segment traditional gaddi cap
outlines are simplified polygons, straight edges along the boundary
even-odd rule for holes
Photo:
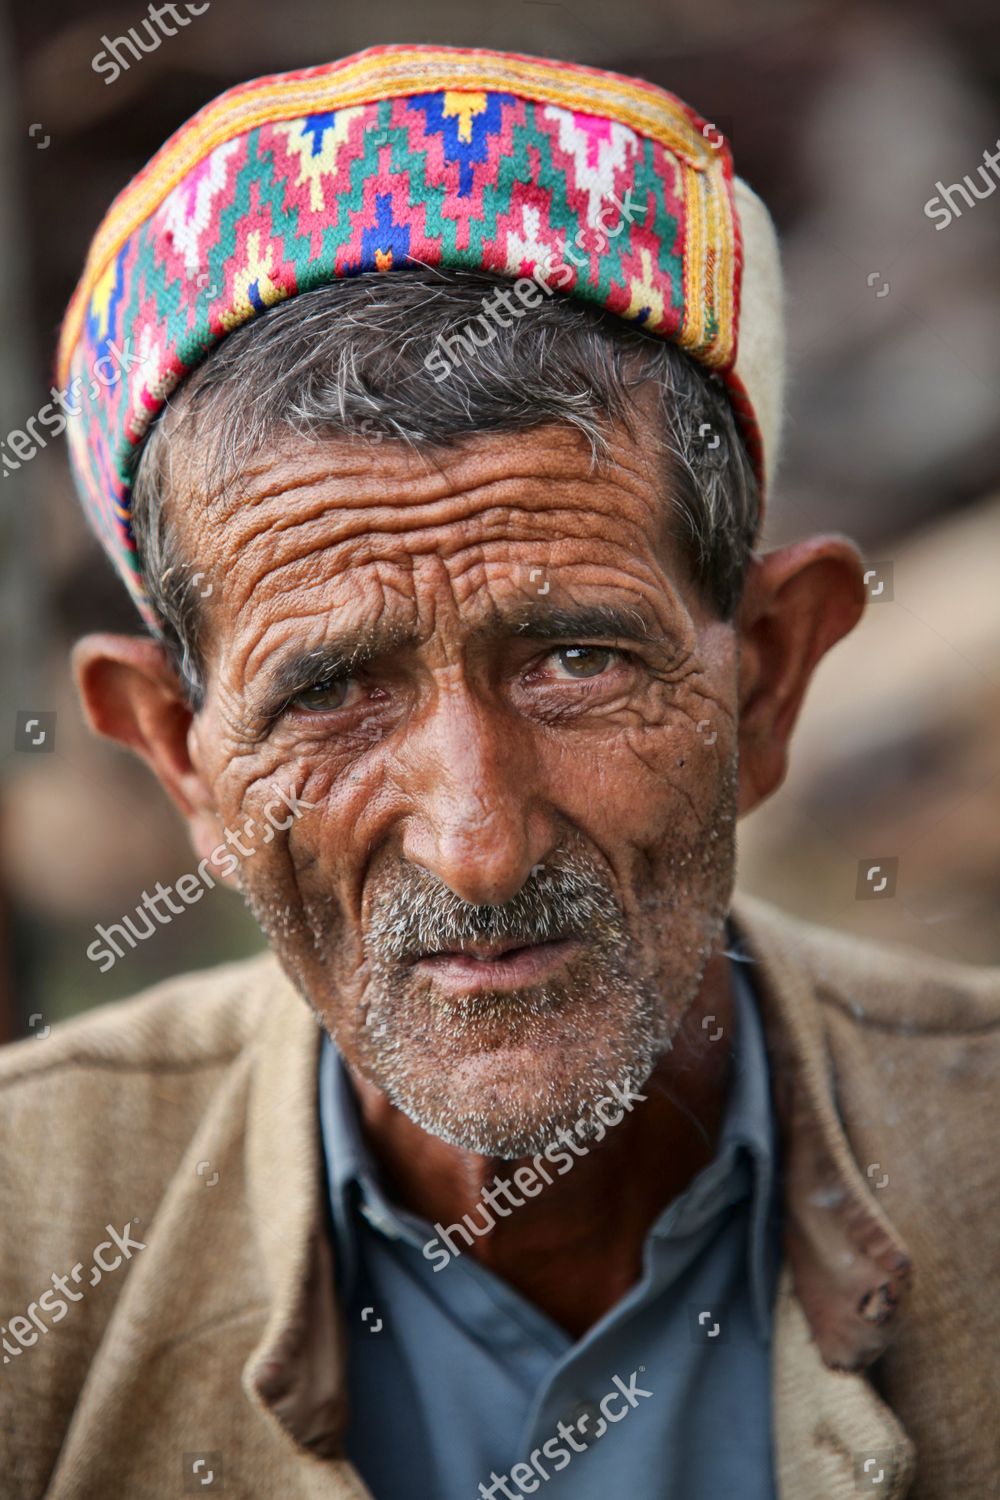
[[[782,400],[783,354],[780,269],[774,228],[761,201],[734,175],[729,147],[717,130],[671,93],[644,82],[601,70],[490,50],[383,45],[327,65],[257,79],[227,91],[180,128],[114,201],[91,245],[84,272],[65,316],[58,353],[57,380],[83,411],[68,424],[72,468],[88,515],[146,619],[150,620],[130,526],[130,484],[143,438],[173,389],[219,340],[278,301],[342,277],[421,264],[488,272],[516,279],[530,275],[675,343],[724,380],[762,484],[773,470]],[[95,380],[109,359],[120,378]]]

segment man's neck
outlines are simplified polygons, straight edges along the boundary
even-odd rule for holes
[[[455,1245],[507,1281],[574,1337],[579,1337],[625,1294],[641,1273],[643,1247],[652,1222],[713,1157],[728,1093],[734,1008],[728,960],[719,952],[710,962],[698,994],[667,1053],[641,1089],[645,1102],[623,1111],[622,1118],[603,1137],[572,1154],[572,1167],[557,1174],[543,1156],[512,1162],[465,1151],[423,1131],[390,1103],[377,1088],[354,1075],[363,1126],[388,1194],[403,1208],[444,1227],[460,1224],[466,1216],[480,1231],[466,1247],[465,1236],[452,1235]],[[518,1191],[514,1174],[527,1166],[540,1184],[534,1197]]]

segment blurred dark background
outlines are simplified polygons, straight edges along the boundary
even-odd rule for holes
[[[740,884],[812,919],[977,962],[1000,961],[1000,430],[1000,190],[975,202],[943,230],[923,210],[938,188],[975,173],[1000,140],[1000,47],[995,6],[973,0],[885,5],[684,0],[566,0],[417,0],[356,9],[319,0],[219,0],[109,85],[90,66],[102,39],[142,24],[145,6],[76,3],[22,4],[0,21],[0,284],[5,290],[0,358],[0,437],[46,403],[57,330],[92,234],[113,195],[182,121],[223,88],[254,75],[328,60],[379,42],[412,41],[481,45],[549,55],[638,74],[677,92],[730,133],[738,170],[769,203],[784,241],[791,360],[785,457],[766,526],[769,545],[818,529],[843,530],[858,539],[883,585],[861,625],[820,670],[799,730],[788,784],[742,828]],[[0,613],[4,721],[0,794],[0,1039],[25,1032],[183,969],[248,952],[261,942],[238,899],[218,888],[103,975],[84,955],[96,924],[119,920],[157,880],[172,881],[195,864],[178,820],[144,768],[87,733],[73,698],[66,655],[74,638],[92,628],[135,629],[130,606],[79,517],[60,440],[2,481]],[[859,900],[858,871],[878,863],[894,871],[894,894]],[[25,746],[24,715],[49,714],[43,747]]]

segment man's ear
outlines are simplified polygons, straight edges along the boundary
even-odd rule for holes
[[[190,756],[189,733],[194,715],[164,648],[150,638],[96,633],[78,641],[73,653],[73,669],[85,714],[94,731],[136,752],[150,767],[190,825],[197,846],[203,842],[197,825],[214,809],[209,789]]]
[[[786,773],[789,740],[811,677],[822,656],[857,624],[865,605],[862,557],[852,542],[840,536],[818,536],[752,559],[746,580],[738,622],[740,641],[739,699],[740,786],[738,811],[745,814],[778,788]]]

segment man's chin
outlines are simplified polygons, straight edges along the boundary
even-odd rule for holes
[[[560,1037],[546,1043],[535,1034],[529,1042],[507,1044],[447,1059],[438,1055],[432,1067],[401,1075],[396,1068],[378,1069],[372,1078],[395,1106],[427,1133],[464,1150],[509,1161],[529,1157],[556,1143],[566,1131],[580,1142],[592,1137],[596,1103],[628,1078],[639,1087],[654,1066],[648,1046],[627,1049],[631,1060],[627,1065],[605,1053],[583,1055]]]
[[[628,1078],[640,1086],[670,1046],[674,1032],[697,989],[700,973],[673,976],[636,974],[624,953],[622,941],[600,950],[594,942],[582,942],[566,954],[550,955],[555,974],[544,973],[541,984],[491,985],[486,972],[478,984],[468,964],[452,973],[453,984],[442,984],[437,969],[408,964],[373,966],[364,998],[361,1047],[352,1060],[389,1101],[429,1134],[477,1154],[510,1158],[536,1154],[569,1130],[580,1140],[591,1133],[595,1104]]]
[[[505,1161],[517,1161],[542,1152],[568,1130],[572,1132],[577,1110],[566,1109],[553,1114],[551,1110],[540,1110],[536,1101],[526,1099],[523,1092],[512,1094],[497,1108],[495,1103],[485,1108],[463,1098],[450,1102],[443,1109],[438,1102],[418,1098],[398,1101],[400,1108],[426,1133],[460,1150],[484,1157]]]

